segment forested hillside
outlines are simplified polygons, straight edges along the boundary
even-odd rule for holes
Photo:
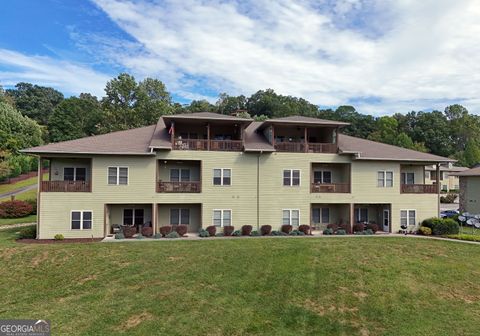
[[[45,143],[61,141],[154,124],[161,115],[167,114],[206,111],[231,114],[242,109],[241,115],[250,116],[258,120],[293,115],[298,115],[349,122],[351,125],[345,128],[343,132],[355,136],[457,159],[459,165],[472,166],[480,161],[480,117],[472,114],[461,105],[449,105],[442,111],[425,112],[421,111],[391,111],[394,115],[378,117],[360,113],[352,106],[340,106],[335,109],[322,109],[302,98],[280,95],[270,89],[258,91],[250,96],[231,96],[223,92],[214,104],[203,100],[195,100],[188,104],[181,104],[174,102],[165,85],[159,79],[147,78],[139,82],[129,74],[123,73],[106,84],[104,97],[96,97],[88,93],[83,93],[76,97],[65,98],[62,93],[52,88],[25,83],[18,83],[14,89],[3,90],[0,85],[0,160],[0,179],[10,176],[14,176],[34,166],[36,161],[18,154],[20,149]]]

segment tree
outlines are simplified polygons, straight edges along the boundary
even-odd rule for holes
[[[15,86],[16,89],[10,89],[6,90],[6,94],[13,99],[16,109],[22,113],[23,115],[35,120],[42,125],[46,125],[48,121],[49,116],[53,110],[64,98],[63,94],[53,88],[40,86],[22,82]]]
[[[317,117],[318,111],[318,107],[304,99],[290,96],[285,96],[275,93],[273,89],[268,89],[258,91],[248,98],[246,105],[248,112],[253,116],[264,115],[270,118],[275,118],[293,115],[300,115],[313,117]]]
[[[206,112],[215,112],[217,111],[217,107],[206,100],[194,100],[188,105],[183,107],[183,113]]]
[[[480,148],[478,144],[474,141],[473,140],[469,140],[465,146],[465,150],[463,154],[464,159],[462,163],[468,167],[472,167],[477,164],[480,163]]]
[[[164,84],[160,80],[149,78],[147,78],[138,84],[137,91],[137,101],[135,105],[135,108],[140,115],[145,125],[148,125],[156,123],[161,115],[170,114],[173,112],[173,108],[171,104],[171,97]]]
[[[48,127],[50,140],[55,142],[69,140],[94,135],[99,133],[98,127],[103,118],[103,113],[101,106],[96,97],[89,94],[82,93],[79,98],[73,97],[64,100],[55,108],[49,119]]]
[[[236,96],[230,96],[225,93],[221,93],[216,103],[218,113],[230,115],[236,111],[241,110],[246,110],[247,106],[247,99],[244,95]]]
[[[0,102],[0,150],[9,150],[7,151],[15,152],[20,149],[40,145],[42,142],[42,130],[38,123],[31,119],[24,116],[10,105]]]
[[[319,110],[318,117],[321,118],[331,120],[346,122],[351,124],[342,129],[342,133],[349,135],[363,138],[367,138],[375,129],[375,119],[373,116],[360,114],[353,106],[345,105],[339,107],[334,111],[331,109]]]

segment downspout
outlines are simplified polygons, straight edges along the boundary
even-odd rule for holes
[[[262,153],[262,151],[260,151],[260,152],[257,156],[257,197],[257,230],[258,232],[260,225],[259,226],[260,213],[259,215],[260,207],[259,193],[260,179],[260,157]]]

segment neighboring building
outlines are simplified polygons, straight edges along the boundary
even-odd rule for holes
[[[470,169],[466,167],[461,167],[453,166],[450,162],[449,164],[440,166],[440,173],[439,177],[440,181],[441,191],[453,191],[458,192],[460,188],[459,178],[456,174]],[[433,164],[425,167],[425,184],[436,184],[436,168]]]
[[[413,228],[426,218],[438,215],[438,191],[436,187],[425,183],[425,165],[449,163],[450,159],[340,134],[340,130],[347,123],[303,117],[289,117],[257,122],[247,119],[211,113],[186,114],[162,116],[156,125],[31,148],[23,151],[40,156],[40,165],[49,160],[49,178],[44,181],[40,173],[38,204],[38,238],[51,238],[59,232],[67,238],[82,237],[103,237],[112,233],[112,224],[138,225],[152,223],[155,232],[163,225],[188,224],[190,232],[197,232],[200,227],[233,225],[238,228],[249,223],[256,228],[267,223],[277,229],[283,224],[311,224],[320,229],[331,223],[342,223],[350,226],[356,222],[376,222],[384,231],[397,232],[403,222]]]
[[[480,167],[476,167],[456,174],[459,179],[460,190],[459,197],[459,207],[461,212],[468,212],[472,214],[480,214]]]

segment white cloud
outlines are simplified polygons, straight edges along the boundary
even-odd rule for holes
[[[355,105],[364,113],[405,112],[413,109],[432,108],[443,109],[447,101],[457,100],[476,112],[480,112],[480,106],[476,97],[480,83],[480,64],[478,57],[480,50],[480,7],[475,0],[380,1],[376,0],[339,0],[333,5],[326,0],[323,6],[305,1],[257,1],[228,3],[223,1],[170,1],[158,3],[137,1],[95,0],[98,6],[115,22],[142,45],[142,51],[134,54],[115,51],[116,60],[134,73],[146,76],[156,76],[165,81],[172,92],[191,93],[205,84],[209,90],[249,95],[259,89],[272,88],[280,93],[301,96],[319,105],[337,105],[355,101]],[[377,33],[372,36],[369,29],[374,29]],[[353,23],[346,25],[345,17]]]
[[[12,86],[22,81],[53,87],[67,93],[77,95],[83,92],[88,92],[96,95],[100,97],[104,95],[104,89],[106,82],[112,77],[107,75],[97,72],[87,66],[66,61],[54,59],[43,56],[30,56],[15,51],[4,49],[0,49],[0,83],[4,86]],[[3,70],[6,68],[10,70]]]

